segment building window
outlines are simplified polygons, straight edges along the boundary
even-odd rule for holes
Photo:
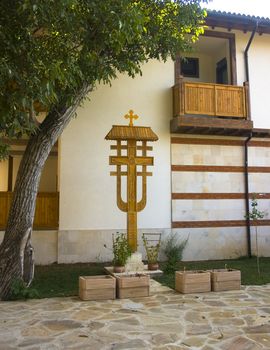
[[[185,58],[181,58],[181,75],[183,75],[185,77],[199,78],[199,60],[198,58],[184,57]]]

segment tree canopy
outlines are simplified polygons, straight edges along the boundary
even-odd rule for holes
[[[46,160],[53,146],[73,116],[78,106],[98,82],[110,83],[119,73],[126,73],[132,76],[141,72],[141,65],[151,59],[160,59],[164,61],[178,52],[187,50],[203,30],[203,23],[205,12],[200,6],[200,0],[1,0],[0,6],[0,161],[7,152],[6,138],[29,136],[24,154],[17,175],[3,241],[0,245],[0,299],[7,299],[11,294],[13,282],[19,280],[29,287],[34,275],[34,251],[30,241],[34,217],[36,199],[41,173]],[[40,110],[45,110],[41,124],[38,119]]]
[[[33,133],[37,127],[37,117],[40,110],[50,111],[55,105],[71,106],[84,83],[93,88],[98,81],[109,83],[120,72],[125,72],[132,76],[140,72],[141,64],[152,58],[165,60],[170,56],[174,57],[177,52],[187,50],[202,31],[205,12],[200,6],[201,0],[101,0],[1,0],[0,6],[0,136],[11,138]],[[0,140],[0,160],[5,152],[5,146]]]

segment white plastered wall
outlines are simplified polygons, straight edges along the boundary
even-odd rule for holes
[[[58,164],[57,156],[49,156],[49,157],[46,162],[43,169],[41,179],[40,178],[39,192],[53,192],[57,191],[57,162]],[[12,182],[13,184],[13,188],[14,188],[18,171],[22,156],[13,156],[13,178]]]
[[[112,86],[99,85],[95,91],[90,94],[91,101],[85,101],[84,106],[78,110],[78,115],[64,132],[61,139],[60,158],[60,232],[69,232],[66,237],[75,244],[84,244],[83,231],[87,230],[96,231],[95,240],[103,232],[107,232],[111,239],[111,230],[126,229],[126,213],[120,211],[116,205],[116,178],[109,175],[115,168],[109,165],[109,156],[116,152],[110,150],[110,145],[116,142],[104,140],[104,138],[113,125],[127,125],[128,121],[122,117],[131,109],[141,117],[134,123],[137,125],[150,126],[160,139],[152,143],[153,151],[148,153],[154,157],[154,167],[148,170],[153,172],[153,176],[147,178],[147,205],[143,212],[138,214],[138,229],[169,228],[171,224],[170,183],[170,121],[172,113],[172,99],[171,88],[174,83],[174,65],[172,61],[165,63],[151,61],[143,67],[143,75],[133,79],[125,75],[121,75],[112,82]],[[96,250],[101,249],[102,241]],[[88,239],[89,249],[91,249],[91,243]],[[62,261],[66,261],[64,256]]]
[[[212,56],[204,53],[200,53],[195,51],[195,52],[190,53],[182,54],[183,57],[191,57],[198,58],[199,60],[199,78],[184,77],[184,81],[200,82],[215,83],[215,62]]]
[[[209,227],[195,228],[197,227],[172,229],[183,240],[188,237],[188,242],[183,255],[183,260],[202,260],[240,257],[247,254],[247,235],[245,226],[232,227]],[[244,197],[240,199],[172,199],[172,222],[221,221],[243,221],[246,213]],[[203,194],[210,193],[234,193],[245,194],[243,172],[172,171],[172,193],[199,193]],[[224,145],[206,145],[184,143],[172,144],[171,148],[173,165],[238,166],[244,166],[244,146]],[[269,193],[270,174],[266,172],[250,172],[249,177],[249,193]],[[270,147],[255,147],[249,146],[249,165],[254,167],[261,166],[268,167],[270,163]],[[260,255],[269,256],[270,239],[268,234],[270,226],[258,226],[258,240]],[[264,219],[269,220],[270,210],[270,200],[262,197],[258,202],[258,208],[266,214]],[[251,226],[251,246],[252,254],[256,254],[255,243],[255,227]],[[189,137],[177,134],[172,136],[184,139]],[[209,138],[209,136],[196,136],[192,134],[192,138]],[[236,138],[222,137],[221,139],[236,141]],[[210,138],[218,140],[219,136]],[[269,138],[264,140],[269,143]]]

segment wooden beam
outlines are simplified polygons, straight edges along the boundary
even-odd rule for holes
[[[175,144],[206,145],[211,145],[232,146],[244,146],[244,140],[226,139],[222,139],[200,138],[195,138],[189,137],[185,138],[177,137],[171,137],[171,144]],[[270,147],[270,141],[250,140],[248,144],[248,147]]]
[[[246,220],[218,220],[216,221],[178,221],[172,222],[172,228],[197,228],[216,227],[245,227],[246,225]],[[270,220],[259,220],[255,222],[251,220],[251,226],[256,226],[254,225],[261,226],[270,226]]]
[[[174,144],[184,144],[203,145],[214,145],[233,146],[244,146],[244,140],[238,140],[222,139],[196,138],[185,138],[175,137],[171,137],[171,143]]]
[[[193,127],[197,129],[197,133],[201,134],[202,129],[210,128],[209,135],[216,135],[216,130],[223,129],[224,133],[223,134],[224,136],[229,135],[232,130],[239,130],[239,136],[245,136],[251,132],[253,127],[253,123],[254,122],[242,119],[237,120],[228,118],[224,119],[216,117],[194,116],[180,116],[174,117],[171,121],[171,133],[178,133],[182,131],[182,129],[189,127]]]
[[[253,19],[241,17],[242,16],[232,15],[230,18],[229,15],[219,15],[208,13],[208,15],[206,18],[206,25],[210,27],[216,27],[223,28],[240,30],[244,32],[251,31],[253,31],[255,26],[255,22]],[[270,34],[270,25],[269,20],[260,20],[258,25],[257,32],[260,34],[264,33],[266,34]]]
[[[12,156],[23,156],[23,155],[25,151],[23,150],[12,150],[8,153]],[[51,151],[49,155],[50,156],[58,156],[58,151]]]
[[[111,145],[110,148],[112,150],[116,150],[118,149],[117,146],[118,145]],[[148,151],[152,151],[153,149],[153,147],[151,146],[146,146],[146,150]],[[127,145],[121,145],[120,149],[123,150],[127,150]],[[136,144],[136,149],[139,150],[143,150],[143,146],[137,145]]]
[[[226,39],[231,39],[235,38],[235,34],[231,33],[217,31],[205,30],[203,35],[209,37],[221,38]]]
[[[198,165],[171,165],[171,171],[182,172],[229,172],[242,173],[246,170],[244,166],[220,166]],[[248,172],[251,173],[270,173],[270,167],[258,166],[251,166],[249,167],[248,168]]]
[[[172,193],[172,200],[210,200],[241,199],[245,199],[245,194],[243,193]],[[252,199],[254,195],[258,199],[270,199],[270,193],[249,193],[249,198]]]

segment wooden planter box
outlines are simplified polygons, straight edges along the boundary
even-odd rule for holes
[[[129,298],[144,297],[149,296],[150,282],[150,277],[147,275],[142,275],[138,276],[121,276],[117,277],[117,297],[121,299],[125,298]]]
[[[235,290],[239,290],[241,286],[241,271],[239,270],[227,269],[219,269],[210,271],[211,273],[211,287],[212,291],[222,291]]]
[[[210,272],[206,271],[177,271],[175,274],[175,290],[181,293],[190,293],[207,292],[211,291],[211,287]]]
[[[99,300],[116,299],[116,282],[115,278],[109,275],[102,275],[98,276],[79,276],[79,297],[83,300]]]

